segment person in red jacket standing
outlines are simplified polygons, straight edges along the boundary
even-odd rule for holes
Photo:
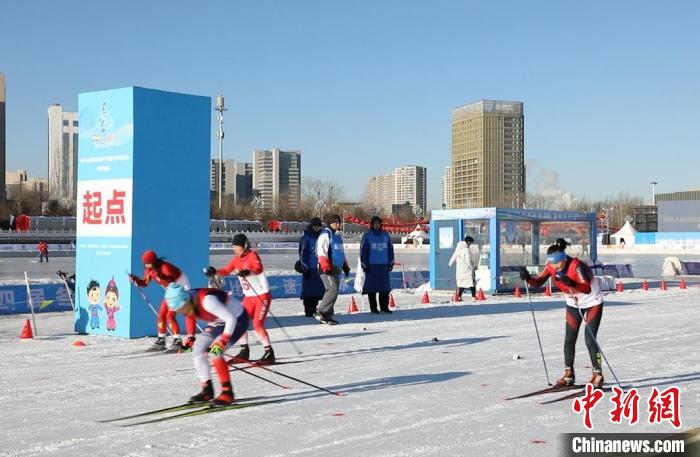
[[[39,254],[40,262],[43,262],[43,258],[45,258],[47,263],[49,262],[48,253],[48,245],[45,241],[41,240],[38,244],[37,247]]]
[[[189,289],[189,283],[187,278],[179,268],[157,256],[155,252],[151,250],[146,250],[142,256],[142,261],[145,268],[143,279],[133,274],[129,274],[129,279],[139,287],[147,287],[153,280],[164,288],[174,282],[182,285],[185,289]],[[164,350],[166,347],[166,319],[173,336],[173,341],[169,351],[179,351],[183,349],[182,341],[180,337],[180,329],[177,321],[175,312],[169,310],[166,300],[163,298],[157,317],[157,339],[152,348],[155,350]]]
[[[222,276],[232,274],[237,276],[244,294],[244,298],[242,304],[252,321],[254,330],[264,347],[264,354],[258,361],[259,363],[270,364],[275,362],[275,355],[267,332],[264,325],[271,302],[271,292],[260,258],[256,252],[251,250],[249,241],[244,234],[238,234],[233,237],[233,246],[234,256],[226,266],[218,270],[211,266],[207,270],[207,276],[217,275]],[[241,350],[233,360],[248,361],[250,356],[247,331],[240,339]]]
[[[223,353],[230,345],[247,332],[249,318],[238,300],[228,295],[220,289],[208,288],[188,290],[178,283],[172,283],[166,288],[165,300],[170,310],[184,314],[188,335],[184,348],[192,350],[194,367],[202,387],[199,393],[190,398],[189,403],[197,404],[211,401],[213,406],[224,406],[232,404],[235,399],[230,377],[229,367],[223,357]],[[214,399],[214,391],[211,379],[211,365],[216,369],[221,385],[221,394]],[[195,338],[197,320],[202,320],[208,323],[204,331]]]
[[[563,252],[567,244],[558,242],[548,248],[547,255],[547,263],[544,270],[533,279],[525,268],[521,268],[520,277],[532,287],[538,287],[542,285],[551,277],[559,290],[563,292],[566,297],[566,328],[564,348],[565,368],[564,375],[556,382],[556,386],[566,386],[575,384],[574,360],[576,340],[584,317],[587,325],[596,337],[602,317],[603,305],[603,297],[599,283],[588,266],[577,258],[571,258]],[[587,331],[585,339],[592,365],[592,376],[589,382],[596,388],[601,387],[604,381],[601,366],[601,354],[595,341]]]

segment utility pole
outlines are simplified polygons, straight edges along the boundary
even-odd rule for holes
[[[217,118],[219,126],[217,132],[217,137],[219,141],[219,152],[218,175],[218,183],[217,187],[218,191],[218,207],[220,211],[222,208],[222,200],[223,188],[222,184],[223,162],[223,141],[224,137],[223,126],[224,121],[223,118],[223,112],[227,110],[224,105],[224,98],[222,94],[219,94],[216,99],[216,105],[215,110],[218,113]]]

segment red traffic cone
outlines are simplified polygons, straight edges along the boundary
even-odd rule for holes
[[[356,303],[354,296],[352,296],[351,299],[351,301],[348,307],[347,312],[349,314],[354,312],[358,312],[359,310]]]
[[[71,344],[73,345],[71,346],[80,347],[84,347],[86,346],[84,342],[81,340],[77,340]]]
[[[521,298],[522,295],[519,287],[516,287],[514,293],[515,298]]]
[[[21,339],[31,339],[33,338],[33,334],[30,322],[31,321],[27,318],[20,336]]]
[[[687,285],[684,279],[681,279],[679,287],[681,288],[679,289],[687,289]]]
[[[662,291],[668,290],[667,285],[665,280],[662,280],[660,288],[660,290],[664,290]]]
[[[396,308],[396,305],[394,299],[393,294],[390,294],[389,297],[389,308]]]
[[[452,302],[461,302],[462,300],[459,296],[457,292],[455,292],[453,293]]]
[[[642,290],[648,291],[648,287],[649,288],[647,280],[644,280],[642,286]]]
[[[552,296],[551,287],[551,286],[548,282],[545,290],[544,295],[550,297]]]
[[[482,301],[486,300],[486,298],[481,288],[479,288],[479,289],[476,296],[476,300],[478,301]]]
[[[620,280],[617,284],[616,289],[617,292],[624,292],[624,287],[622,282]]]
[[[429,295],[428,294],[426,290],[423,295],[421,300],[421,304],[426,304],[430,303]]]

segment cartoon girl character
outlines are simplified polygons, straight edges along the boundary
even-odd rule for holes
[[[99,282],[95,280],[91,280],[87,287],[87,293],[89,305],[88,310],[90,314],[90,325],[91,329],[100,329],[99,309],[100,310],[99,304],[101,295]]]
[[[104,305],[107,313],[106,329],[109,331],[114,331],[116,327],[115,313],[120,310],[118,302],[119,292],[113,276],[106,288],[105,301]]]

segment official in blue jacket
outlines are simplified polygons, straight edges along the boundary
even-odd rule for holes
[[[394,265],[394,250],[389,234],[382,227],[382,222],[379,217],[373,216],[370,223],[370,230],[363,235],[360,246],[360,260],[365,276],[362,293],[368,295],[371,312],[377,314],[382,313],[392,313],[389,309],[389,295],[391,290],[389,274],[392,270]],[[379,294],[379,310],[377,306],[377,294]]]
[[[321,280],[318,269],[318,261],[316,253],[316,244],[322,228],[322,220],[316,217],[311,220],[299,242],[299,259],[295,268],[302,274],[302,284],[300,297],[303,301],[305,315],[308,317],[313,317],[317,310],[318,303],[322,298],[325,292],[325,288]]]

